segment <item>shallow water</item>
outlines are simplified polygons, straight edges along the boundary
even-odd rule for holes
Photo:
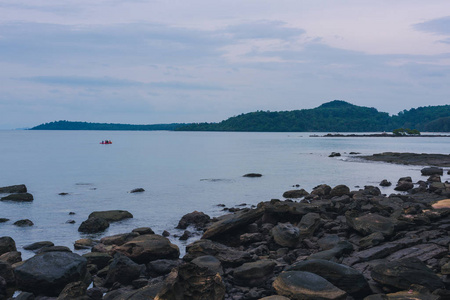
[[[352,151],[367,155],[386,151],[428,153],[448,153],[450,138],[389,138],[340,138],[310,137],[310,133],[258,133],[133,131],[0,131],[0,187],[25,183],[35,200],[31,203],[21,203],[0,201],[0,218],[9,218],[8,222],[0,224],[0,236],[11,236],[26,259],[34,253],[21,249],[25,245],[36,241],[49,240],[73,249],[73,241],[83,237],[100,237],[129,231],[137,227],[149,226],[157,233],[167,230],[172,234],[171,239],[184,249],[184,245],[197,237],[182,243],[172,236],[183,232],[174,229],[182,215],[197,210],[213,216],[224,214],[219,204],[231,207],[244,203],[248,206],[275,198],[282,199],[282,193],[297,184],[308,191],[320,184],[325,183],[331,186],[346,184],[352,189],[366,185],[377,185],[383,178],[395,183],[401,176],[410,176],[416,181],[425,178],[420,175],[421,166],[405,166],[383,163],[363,162],[348,153]],[[92,211],[119,209],[131,211],[135,218],[112,224],[104,233],[97,235],[80,234],[77,230],[80,223],[85,220]],[[13,225],[15,221],[27,218],[36,225],[21,229]],[[252,172],[264,174],[259,178],[246,178],[241,175]],[[332,152],[340,152],[344,156],[332,158],[327,157]],[[146,190],[142,193],[128,193],[133,189],[140,187]],[[112,140],[113,145],[102,145],[98,143],[106,139]],[[389,194],[393,192],[391,188],[381,188],[383,193]],[[76,224],[66,224],[69,219],[75,220]],[[444,175],[443,180],[449,180],[449,175]],[[61,196],[62,191],[69,195]]]

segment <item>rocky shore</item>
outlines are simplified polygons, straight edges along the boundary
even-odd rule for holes
[[[130,232],[94,240],[84,239],[73,242],[75,249],[88,248],[90,252],[80,256],[67,247],[55,246],[50,240],[26,245],[27,249],[35,251],[36,255],[23,262],[12,237],[0,237],[0,299],[81,299],[85,300],[196,299],[249,299],[279,300],[294,299],[362,299],[367,300],[390,299],[427,299],[431,300],[450,299],[450,183],[441,181],[441,174],[449,171],[438,168],[425,168],[423,181],[413,182],[410,177],[400,178],[396,185],[397,194],[384,195],[376,185],[353,191],[344,184],[332,187],[325,184],[319,185],[310,192],[298,189],[285,192],[285,200],[274,199],[259,203],[256,207],[235,209],[232,213],[213,219],[203,213],[195,211],[182,217],[177,228],[186,230],[185,234],[200,233],[202,238],[186,246],[186,254],[181,258],[179,248],[162,235],[155,234],[151,228],[137,228]],[[93,212],[79,230],[100,231],[111,222],[134,216],[125,211]],[[24,194],[27,189],[14,189],[0,188],[1,193]],[[384,179],[380,184],[391,184]]]
[[[371,161],[378,161],[398,164],[411,165],[416,165],[442,167],[450,167],[450,154],[447,155],[445,154],[409,153],[391,152],[385,152],[383,153],[374,154],[371,156],[357,156],[360,158]]]

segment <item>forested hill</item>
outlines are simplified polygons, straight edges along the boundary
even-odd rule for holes
[[[56,122],[45,123],[31,128],[31,130],[130,130],[139,131],[162,130],[174,130],[178,127],[186,125],[187,124],[180,124],[176,123],[168,124],[141,125],[124,124],[104,123],[73,122],[71,121],[54,121]]]
[[[256,131],[279,132],[366,132],[391,131],[397,128],[409,128],[421,131],[440,132],[450,132],[450,105],[421,107],[409,110],[405,110],[394,116],[381,112],[374,108],[358,106],[339,100],[334,100],[313,109],[275,112],[263,111],[252,112],[232,117],[219,123],[196,123],[176,128],[176,130],[189,131]]]

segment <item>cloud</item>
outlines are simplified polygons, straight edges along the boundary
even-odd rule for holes
[[[21,80],[50,85],[56,85],[76,87],[126,87],[139,86],[143,83],[135,81],[120,79],[108,77],[98,78],[91,77],[71,76],[35,76],[33,77],[25,77],[18,79]]]
[[[429,32],[442,35],[450,35],[450,16],[446,16],[446,17],[439,18],[424,22],[413,25],[413,28],[420,31]]]
[[[279,21],[255,21],[257,22],[244,23],[228,26],[224,31],[227,33],[232,34],[233,37],[237,39],[279,39],[286,40],[294,38],[306,33],[303,29],[288,27],[286,23]]]

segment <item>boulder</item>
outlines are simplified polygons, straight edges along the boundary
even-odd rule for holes
[[[49,252],[34,256],[15,268],[15,273],[17,281],[17,285],[20,290],[31,292],[35,294],[43,294],[49,296],[57,296],[63,289],[69,283],[83,280],[86,274],[87,260],[76,254],[68,252]]]
[[[157,282],[159,283],[150,284],[136,290],[122,289],[113,290],[107,293],[102,298],[103,292],[100,292],[100,297],[98,300],[104,299],[102,300],[149,300],[154,299],[164,286],[163,282]],[[90,298],[93,299],[93,297]],[[89,294],[89,289],[88,292]]]
[[[258,173],[248,173],[242,176],[245,177],[249,177],[253,178],[258,177],[262,177],[262,174]]]
[[[6,262],[10,264],[14,264],[18,262],[22,261],[21,252],[15,251],[11,251],[0,255],[0,261],[2,261]]]
[[[26,250],[33,250],[31,251],[37,250],[44,247],[54,246],[54,243],[50,241],[39,241],[41,242],[36,242],[31,244],[25,245],[23,248]]]
[[[300,237],[300,229],[290,223],[278,223],[271,231],[271,233],[273,237],[275,242],[279,245],[283,247],[295,247],[299,241]]]
[[[21,227],[29,227],[34,225],[34,224],[31,220],[27,219],[21,219],[23,220],[19,220],[13,223],[13,225],[15,225]]]
[[[293,300],[322,299],[320,300],[331,299],[335,300],[346,299],[346,292],[338,288],[322,277],[310,272],[296,271],[287,271],[280,274],[273,283],[274,288],[278,294]]]
[[[116,235],[104,237],[100,239],[100,243],[101,243],[105,245],[115,245],[119,246],[139,236],[139,234],[135,232],[131,232],[131,233],[118,234]]]
[[[330,192],[330,196],[334,197],[335,196],[339,197],[344,195],[348,195],[350,192],[350,188],[345,185],[337,185],[337,186],[333,188]]]
[[[368,283],[362,273],[348,266],[321,259],[313,259],[294,263],[285,269],[287,271],[300,271],[311,272],[324,278],[340,289],[357,298],[361,298],[371,293]]]
[[[207,228],[202,237],[202,239],[212,239],[219,238],[225,233],[239,229],[243,228],[245,226],[254,222],[262,216],[265,210],[261,208],[256,208],[258,209],[243,210],[230,214],[220,217],[218,221],[213,223],[209,226]]]
[[[48,246],[50,247],[45,247],[41,248],[37,251],[38,255],[39,253],[50,252],[72,252],[71,249],[65,246]]]
[[[180,254],[179,247],[171,243],[168,239],[162,236],[154,234],[150,235],[142,235],[135,238],[118,247],[116,247],[114,251],[121,253],[138,263],[147,263],[153,260],[162,259],[177,259]]]
[[[367,215],[358,216],[359,213],[354,211],[347,211],[345,214],[346,220],[348,225],[363,235],[366,236],[376,232],[380,232],[385,236],[391,236],[395,230],[396,220],[389,218],[384,217],[380,215],[374,213],[365,214]]]
[[[399,181],[394,189],[397,191],[407,191],[413,189],[414,186],[412,182],[408,181]]]
[[[416,284],[421,285],[432,291],[440,288],[444,288],[444,285],[440,278],[421,261],[417,258],[407,258],[387,263],[381,263],[373,267],[371,273],[371,277],[378,283],[400,289],[409,289],[412,284]]]
[[[86,220],[82,222],[78,229],[79,232],[86,233],[96,233],[101,232],[105,230],[109,227],[109,223],[106,219],[95,217],[91,217]]]
[[[145,191],[145,189],[141,188],[134,188],[136,189],[132,189],[129,193],[140,193]]]
[[[88,285],[85,283],[81,281],[76,281],[78,282],[72,282],[66,285],[59,295],[57,299],[58,300],[71,300],[75,299],[82,300],[90,300],[90,298],[86,296],[86,293]]]
[[[130,212],[123,210],[111,210],[107,211],[96,211],[91,213],[88,218],[101,218],[106,220],[109,222],[114,222],[123,220],[129,218],[133,218],[133,216]]]
[[[17,185],[2,187],[0,187],[0,194],[3,193],[27,193],[27,189],[25,185],[23,184],[19,184],[21,185]]]
[[[12,265],[4,261],[0,261],[0,277],[1,277],[5,280],[7,285],[11,285],[15,284],[15,277]]]
[[[274,269],[276,265],[275,261],[269,260],[257,260],[259,261],[246,263],[235,269],[234,268],[233,276],[236,284],[240,286],[260,286],[264,284],[273,274]]]
[[[105,286],[110,287],[115,283],[118,282],[123,285],[130,284],[134,280],[138,278],[145,270],[145,265],[140,265],[136,263],[129,258],[121,254],[116,253],[111,264],[109,266],[107,275],[105,281]]]
[[[342,155],[338,152],[333,152],[327,157],[339,157]]]
[[[201,256],[194,259],[191,262],[197,265],[197,266],[209,269],[212,273],[217,273],[222,276],[223,274],[223,270],[221,262],[216,257],[209,255],[205,255],[207,256]]]
[[[318,196],[320,197],[327,196],[329,195],[331,191],[331,187],[325,184],[321,184],[321,185],[314,187],[312,193],[311,191],[311,196]]]
[[[303,189],[298,189],[296,190],[291,190],[284,192],[282,196],[285,198],[301,198],[306,196],[310,194],[305,190]]]
[[[434,167],[427,167],[422,169],[421,170],[421,174],[425,176],[436,175],[443,175],[443,170],[442,168]]]
[[[181,264],[181,260],[160,259],[159,260],[155,260],[148,263],[147,265],[147,269],[149,273],[152,277],[156,277],[169,274],[173,269],[177,267]]]
[[[11,237],[7,236],[2,236],[4,237],[0,237],[0,255],[11,251],[17,251],[15,242]]]
[[[202,212],[194,211],[194,212],[186,214],[183,216],[176,227],[178,229],[185,229],[189,226],[193,225],[197,230],[201,230],[210,222],[211,218],[207,215]]]
[[[391,182],[386,179],[383,179],[380,183],[379,185],[385,187],[391,186],[392,184]]]
[[[140,228],[136,228],[131,231],[134,232],[135,232],[139,234],[140,235],[151,234],[155,234],[153,230],[149,227],[138,227]]]
[[[304,238],[307,237],[314,235],[315,232],[318,228],[322,222],[321,221],[320,215],[317,213],[309,213],[305,215],[304,215],[298,225],[297,225],[299,229],[300,237]]]
[[[98,243],[98,241],[97,240],[93,240],[89,238],[83,238],[74,242],[74,246],[75,250],[88,249],[92,248],[92,247]]]
[[[201,256],[210,255],[215,257],[220,260],[224,267],[235,267],[243,264],[243,263],[251,261],[251,257],[250,253],[236,249],[237,248],[228,247],[220,243],[205,239],[201,239],[190,244],[186,246],[186,254],[182,259],[186,261],[191,261],[196,258]]]
[[[91,252],[81,255],[86,259],[88,264],[92,264],[96,266],[100,270],[107,266],[111,261],[113,258],[112,256],[106,253],[96,252]]]
[[[29,193],[18,193],[16,194],[11,194],[7,196],[0,198],[0,201],[9,201],[26,202],[30,202],[34,200],[33,195]]]

